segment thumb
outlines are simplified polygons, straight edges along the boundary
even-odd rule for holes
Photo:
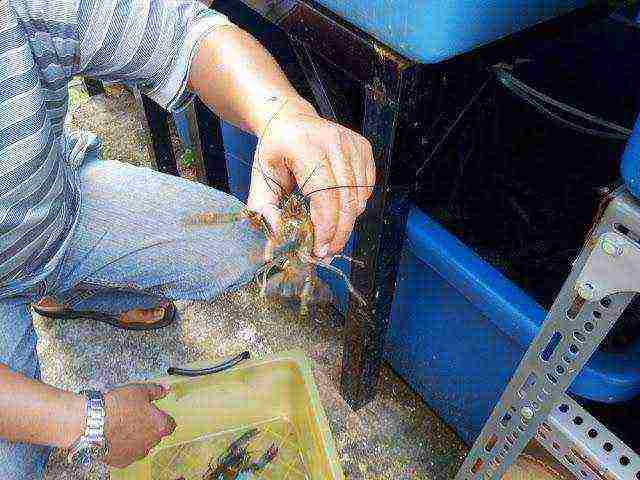
[[[170,387],[158,384],[148,384],[144,386],[147,391],[148,399],[152,402],[164,398],[170,391]]]
[[[161,437],[169,436],[173,434],[177,426],[175,419],[170,415],[154,406],[152,406],[150,414],[158,435]]]

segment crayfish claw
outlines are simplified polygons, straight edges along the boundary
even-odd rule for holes
[[[235,455],[243,449],[251,441],[259,434],[259,430],[255,428],[246,432],[236,440],[232,442],[225,453],[221,458],[225,458],[230,457]]]
[[[274,443],[257,461],[253,462],[250,468],[254,473],[263,469],[270,463],[275,459],[279,452],[278,446]]]

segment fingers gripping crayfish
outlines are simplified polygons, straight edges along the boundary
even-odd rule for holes
[[[297,191],[284,197],[279,204],[281,215],[275,232],[263,216],[246,208],[236,213],[202,213],[188,219],[187,223],[191,225],[218,225],[247,219],[251,226],[266,235],[267,242],[264,252],[264,264],[256,271],[254,279],[260,283],[262,296],[278,296],[298,298],[300,304],[299,314],[306,317],[309,312],[309,305],[314,302],[316,295],[325,287],[317,275],[317,268],[328,270],[343,280],[350,293],[365,306],[366,302],[363,297],[353,286],[346,275],[337,267],[323,262],[313,255],[315,233],[306,196]],[[362,263],[344,255],[337,255],[333,258],[340,258],[356,264]]]

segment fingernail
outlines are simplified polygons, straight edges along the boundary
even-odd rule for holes
[[[321,246],[317,249],[316,253],[318,257],[323,258],[327,256],[329,251],[328,246],[327,244]]]

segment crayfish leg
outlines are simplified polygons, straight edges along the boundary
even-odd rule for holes
[[[238,212],[224,213],[208,212],[198,213],[188,216],[184,220],[184,226],[195,226],[218,225],[232,223],[239,221],[247,217],[247,210],[245,209]]]
[[[364,307],[367,303],[363,296],[353,285],[350,281],[348,277],[338,268],[332,265],[321,262],[314,259],[308,259],[309,262],[314,264],[319,267],[327,270],[332,272],[342,279],[350,292]]]
[[[272,297],[282,295],[282,285],[285,280],[283,272],[278,272],[270,277],[269,279],[264,282],[264,295],[267,297]]]
[[[248,219],[250,224],[254,230],[261,232],[269,239],[274,238],[275,234],[265,216],[260,213],[248,209],[244,209],[244,216]]]
[[[305,277],[304,282],[300,296],[300,310],[299,312],[301,317],[307,317],[309,314],[309,305],[312,299],[314,291],[314,284],[312,276],[309,275]]]
[[[254,281],[260,282],[261,290],[261,296],[264,298],[266,295],[267,278],[272,269],[278,267],[287,261],[287,257],[281,256],[267,262],[258,269],[254,274]]]
[[[263,258],[264,261],[269,261],[273,259],[274,254],[275,244],[272,238],[268,236],[267,241],[264,249]]]
[[[259,435],[259,429],[253,428],[245,433],[232,443],[230,445],[227,452],[233,453],[237,453],[247,446],[253,439]]]
[[[269,271],[265,270],[262,275],[261,290],[261,295],[264,299],[267,295],[267,287],[268,277],[267,279],[268,272]]]
[[[270,278],[268,280],[266,286],[266,295],[269,297],[279,296],[284,298],[299,297],[302,291],[304,278],[285,264],[282,271],[275,274]]]

